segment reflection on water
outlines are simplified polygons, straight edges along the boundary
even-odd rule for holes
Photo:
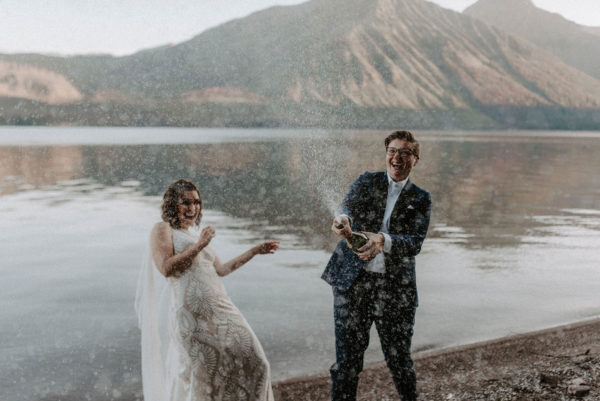
[[[594,173],[600,166],[600,160],[595,156],[598,149],[598,140],[580,140],[546,141],[536,138],[530,141],[482,142],[441,142],[426,147],[425,161],[436,166],[420,176],[425,187],[435,188],[437,202],[436,211],[437,222],[459,227],[472,235],[466,246],[514,246],[521,242],[523,236],[540,224],[534,217],[541,213],[561,214],[562,208],[577,207],[584,209],[599,208],[598,196],[600,188],[600,180]]]
[[[169,183],[184,176],[200,184],[206,211],[203,223],[217,227],[216,248],[222,260],[239,254],[251,243],[267,238],[282,240],[281,252],[254,262],[224,280],[230,294],[255,329],[270,360],[275,379],[326,371],[333,358],[333,330],[330,289],[318,278],[335,241],[329,230],[333,210],[359,173],[384,169],[383,132],[244,131],[178,130],[150,131],[151,144],[136,144],[145,129],[68,129],[65,139],[55,127],[56,142],[11,147],[11,129],[0,131],[0,221],[1,265],[0,299],[5,306],[0,321],[0,339],[5,360],[0,362],[0,399],[22,400],[41,399],[133,399],[140,395],[138,337],[132,305],[138,264],[150,227],[159,217],[160,196]],[[600,315],[598,296],[597,252],[600,236],[600,133],[421,133],[422,156],[411,179],[431,192],[434,204],[429,236],[417,261],[420,298],[414,344],[416,350],[469,342]],[[368,351],[367,360],[382,360],[376,341]],[[14,130],[14,143],[23,143],[22,131]],[[110,140],[96,141],[92,137],[103,131]],[[85,139],[82,146],[74,144],[78,131]]]
[[[297,135],[275,136],[265,140],[218,143],[163,145],[40,146],[0,148],[0,195],[81,178],[90,178],[107,187],[116,186],[128,181],[138,182],[143,193],[150,196],[160,195],[169,182],[186,176],[199,184],[207,207],[237,217],[247,217],[276,226],[291,227],[313,246],[330,250],[333,240],[325,223],[351,183],[363,171],[375,171],[384,169],[381,132],[340,133],[321,133],[317,136],[302,132]],[[434,134],[422,133],[422,158],[412,177],[414,182],[431,191],[434,203],[431,237],[453,238],[467,247],[495,246],[515,246],[542,222],[534,216],[546,214],[561,215],[563,209],[597,209],[600,192],[600,160],[597,156],[600,146],[597,138],[575,138],[551,136],[510,136],[505,139],[472,134],[448,140]]]

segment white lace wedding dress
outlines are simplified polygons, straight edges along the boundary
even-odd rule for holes
[[[229,298],[213,266],[215,255],[213,248],[207,245],[194,260],[192,266],[180,275],[165,279],[156,269],[149,258],[148,265],[141,274],[136,305],[142,331],[142,369],[145,401],[246,401],[273,401],[270,379],[270,369],[261,345],[245,319]],[[174,253],[180,253],[197,242],[198,238],[188,231],[173,230]],[[168,335],[164,329],[164,324],[168,329]],[[160,280],[168,282],[163,286]]]

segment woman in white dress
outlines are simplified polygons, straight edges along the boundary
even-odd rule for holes
[[[216,232],[210,225],[202,229],[198,237],[188,230],[200,224],[202,213],[202,200],[198,189],[191,181],[179,180],[169,186],[164,194],[162,208],[162,220],[153,227],[150,240],[150,254],[143,266],[136,298],[136,308],[142,333],[142,375],[145,401],[245,401],[273,401],[270,379],[270,368],[258,339],[242,315],[229,298],[219,277],[231,273],[257,255],[274,253],[279,246],[279,241],[268,241],[255,246],[234,259],[223,264],[209,244]]]

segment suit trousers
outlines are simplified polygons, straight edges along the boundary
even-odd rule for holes
[[[417,399],[416,377],[410,351],[416,307],[413,303],[401,302],[415,297],[407,296],[405,292],[416,291],[414,287],[399,286],[393,283],[386,274],[375,273],[362,270],[348,291],[341,292],[334,287],[334,312],[336,347],[336,362],[330,369],[332,381],[332,401],[355,401],[358,383],[358,376],[363,367],[363,357],[369,343],[370,327],[375,323],[387,365],[390,370],[396,388],[403,401],[411,401]]]

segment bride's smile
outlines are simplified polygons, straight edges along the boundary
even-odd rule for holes
[[[178,203],[178,218],[180,222],[181,228],[187,229],[195,224],[197,219],[199,223],[199,220],[201,216],[202,204],[200,197],[196,191],[185,191],[181,197]]]

